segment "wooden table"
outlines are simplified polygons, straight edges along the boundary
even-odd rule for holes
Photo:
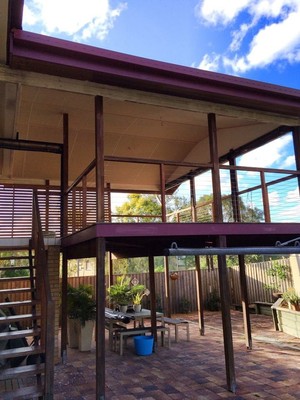
[[[125,313],[125,315],[129,317],[133,317],[134,325],[136,328],[136,324],[138,321],[138,326],[141,327],[145,326],[144,325],[144,320],[147,319],[151,319],[151,310],[147,309],[143,309],[139,312]],[[161,312],[156,312],[156,317],[163,317],[163,313]]]
[[[137,328],[137,322],[138,324],[138,328],[144,328],[144,319],[151,319],[151,310],[143,309],[139,312],[124,313],[118,312],[108,308],[105,308],[105,327],[109,332],[109,347],[112,351],[114,347],[113,342],[115,338],[115,332],[127,331],[126,325],[131,321],[135,322],[134,323],[134,328]],[[157,317],[163,317],[163,313],[159,312],[155,312]],[[125,317],[129,321],[125,324],[122,320]],[[120,346],[121,350],[123,346]],[[123,338],[123,335],[120,336]],[[128,333],[129,336],[129,330]]]

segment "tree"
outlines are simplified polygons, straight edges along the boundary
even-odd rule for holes
[[[157,196],[153,195],[129,194],[128,197],[128,201],[124,203],[120,206],[116,207],[116,213],[121,216],[116,220],[123,222],[157,222],[161,220],[161,205],[159,201]]]
[[[241,222],[259,222],[263,221],[263,211],[255,207],[246,206],[242,198],[239,198],[239,206],[241,218]],[[206,222],[213,221],[212,205],[213,203],[213,194],[209,194],[201,197],[197,202],[197,207],[199,211],[200,215],[200,220]],[[223,222],[235,222],[233,216],[233,211],[231,197],[227,196],[222,198],[222,202]]]
[[[0,260],[0,266],[7,269],[0,272],[0,277],[4,278],[5,277],[20,277],[25,276],[23,277],[29,276],[29,267],[28,252],[24,251],[15,250],[13,251],[6,251],[0,252],[0,258],[5,258],[2,260]],[[16,269],[19,267],[27,267],[28,265],[28,269]]]
[[[127,196],[128,200],[120,206],[116,206],[116,214],[120,215],[117,221],[124,222],[160,222],[162,213],[162,206],[160,196],[148,194],[143,195],[141,194],[130,194]],[[173,212],[190,206],[190,204],[184,196],[168,195],[166,198],[166,208],[168,214]]]

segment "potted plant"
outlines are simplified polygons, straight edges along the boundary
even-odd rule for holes
[[[131,299],[131,294],[130,279],[131,278],[124,275],[116,277],[116,283],[112,285],[107,289],[108,297],[115,307],[118,307],[122,312],[126,312],[127,310],[128,305]]]
[[[91,343],[94,326],[94,322],[96,318],[96,304],[93,298],[93,290],[91,285],[80,285],[76,288],[68,284],[67,300],[68,328],[69,346],[72,348],[79,348],[80,351],[89,351],[91,348]]]
[[[137,284],[131,287],[131,297],[134,311],[137,312],[141,311],[141,305],[143,297],[149,295],[150,292],[149,291],[144,285],[140,284]]]
[[[281,282],[288,278],[289,272],[289,268],[288,266],[283,264],[278,261],[274,261],[271,267],[267,270],[267,274],[270,278],[270,282],[268,283],[263,286],[267,289],[272,290],[272,296],[275,302],[278,298],[282,297],[283,292],[281,286]]]
[[[284,301],[288,304],[289,309],[297,311],[300,311],[300,297],[296,292],[294,288],[290,288],[285,292],[283,293],[282,297]]]

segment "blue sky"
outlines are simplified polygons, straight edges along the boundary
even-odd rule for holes
[[[218,72],[300,89],[300,0],[83,0],[25,0],[23,23],[23,29],[111,50],[171,63]],[[295,161],[291,153],[292,143],[291,136],[281,138],[268,146],[268,151],[262,149],[248,155],[244,155],[240,161],[240,165],[249,165],[249,156],[251,160],[250,165],[291,169],[295,169]],[[274,204],[281,202],[287,206],[287,200],[296,189],[294,185],[279,193],[272,189]],[[296,203],[291,202],[290,207],[298,207],[300,212],[299,194]]]
[[[249,78],[300,89],[299,69],[300,65],[300,0],[114,0],[25,0],[24,21],[24,29],[125,53],[172,63],[215,71]]]

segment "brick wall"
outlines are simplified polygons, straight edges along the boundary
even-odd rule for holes
[[[60,354],[59,331],[59,326],[60,304],[60,281],[59,277],[60,263],[60,246],[48,246],[47,252],[48,260],[48,272],[49,276],[50,286],[52,297],[55,303],[55,318],[54,322],[55,328],[55,351],[54,358],[56,363],[60,362]]]

